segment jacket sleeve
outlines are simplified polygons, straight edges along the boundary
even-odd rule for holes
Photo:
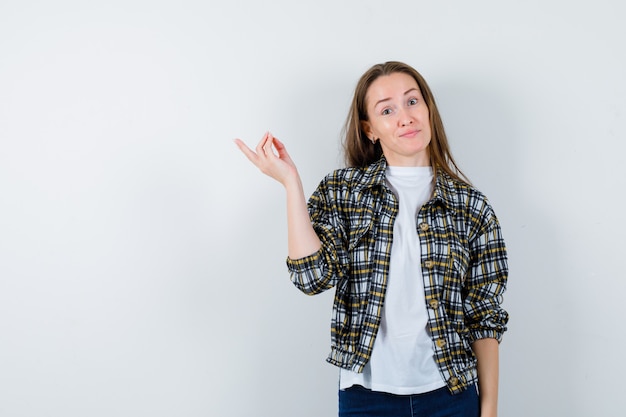
[[[321,248],[316,252],[303,258],[297,259],[287,258],[287,266],[290,274],[290,278],[296,287],[306,294],[311,295],[317,294],[334,287],[339,280],[346,275],[346,267],[348,260],[346,245],[346,224],[342,217],[340,208],[341,198],[341,187],[332,186],[338,182],[329,175],[319,185],[309,200],[308,208],[313,227],[321,242]]]
[[[499,223],[492,208],[487,201],[483,201],[481,206],[474,212],[473,225],[470,237],[470,263],[465,286],[464,309],[466,324],[469,328],[471,341],[484,338],[493,338],[500,342],[508,321],[508,314],[501,306],[508,279],[508,271],[507,254]]]

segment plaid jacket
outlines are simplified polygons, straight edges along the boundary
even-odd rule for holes
[[[458,393],[477,380],[476,360],[471,348],[472,341],[483,338],[494,338],[500,341],[508,320],[508,314],[500,306],[508,275],[507,256],[498,221],[485,196],[475,189],[438,170],[433,197],[418,211],[416,232],[420,238],[422,267],[428,318],[428,331],[432,338],[436,361],[451,393]],[[309,201],[309,213],[315,230],[323,245],[318,252],[301,259],[287,259],[291,280],[304,293],[312,295],[336,286],[331,327],[331,351],[327,362],[360,373],[370,357],[380,323],[387,281],[393,235],[393,225],[398,209],[397,199],[385,183],[386,161],[384,157],[367,168],[347,168],[336,170],[323,179]]]

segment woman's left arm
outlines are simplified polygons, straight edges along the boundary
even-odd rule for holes
[[[472,348],[477,359],[478,383],[479,387],[480,401],[481,417],[497,417],[498,388],[499,368],[499,344],[497,340],[492,338],[486,338],[473,341]]]
[[[479,203],[470,206],[475,210],[470,217],[474,219],[470,241],[471,260],[465,287],[464,309],[466,322],[470,331],[471,346],[477,361],[478,381],[481,411],[481,417],[497,417],[499,361],[499,345],[508,321],[508,313],[501,306],[502,296],[506,288],[508,276],[507,254],[499,223],[491,206],[483,199]]]

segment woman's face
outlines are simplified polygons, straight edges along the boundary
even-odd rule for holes
[[[380,140],[383,153],[389,165],[394,166],[430,166],[428,147],[431,140],[431,131],[429,117],[429,110],[425,102],[415,79],[406,73],[393,73],[386,76],[381,76],[374,81],[367,90],[365,103],[369,120],[361,122],[364,131],[370,139]]]

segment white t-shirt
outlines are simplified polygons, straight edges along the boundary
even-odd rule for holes
[[[387,287],[381,318],[381,323],[374,345],[371,358],[361,374],[342,369],[340,373],[340,390],[355,385],[360,385],[373,390],[402,395],[425,393],[445,386],[434,357],[431,339],[426,328],[428,316],[426,308],[420,258],[421,254],[416,222],[417,213],[423,204],[431,198],[433,190],[433,172],[431,167],[387,167],[386,176],[388,184],[398,198],[399,210],[394,226],[394,233]]]

